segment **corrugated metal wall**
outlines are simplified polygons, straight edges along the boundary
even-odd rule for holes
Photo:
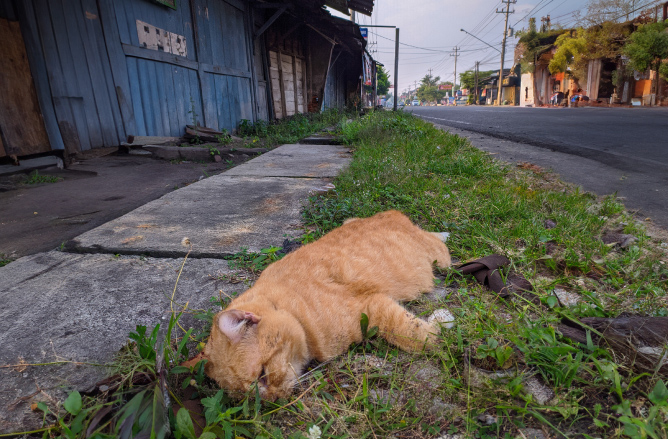
[[[346,67],[343,59],[338,58],[330,68],[327,78],[325,86],[323,102],[323,109],[336,108],[341,109],[345,107],[346,101]]]
[[[0,17],[20,22],[40,106],[52,149],[65,149],[69,153],[92,148],[117,145],[129,135],[177,136],[183,134],[184,126],[195,121],[212,128],[234,130],[242,119],[267,118],[266,91],[259,90],[255,112],[252,66],[263,57],[251,55],[252,36],[249,31],[250,16],[247,3],[239,0],[178,0],[176,10],[145,0],[0,0]],[[141,47],[137,20],[185,39],[187,56]],[[257,78],[259,88],[267,84],[263,76]],[[261,65],[254,69],[262,75],[263,69]]]

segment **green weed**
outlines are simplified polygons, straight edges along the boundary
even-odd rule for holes
[[[47,183],[55,183],[59,181],[64,180],[60,177],[45,175],[40,175],[37,169],[29,174],[28,178],[22,182],[22,184],[29,185]]]

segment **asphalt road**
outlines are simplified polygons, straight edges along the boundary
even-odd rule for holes
[[[580,185],[585,189],[601,195],[617,193],[629,209],[637,211],[640,216],[650,217],[658,225],[668,229],[668,108],[538,108],[461,106],[457,107],[406,107],[404,111],[411,111],[426,120],[468,137],[474,145],[494,153],[505,161],[528,161],[551,169],[560,174],[564,180]]]

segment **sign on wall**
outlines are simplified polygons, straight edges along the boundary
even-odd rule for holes
[[[185,37],[156,27],[140,20],[136,20],[137,33],[140,47],[160,51],[186,57],[187,55],[187,45]]]

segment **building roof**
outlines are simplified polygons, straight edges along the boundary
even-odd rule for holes
[[[349,9],[353,10],[362,14],[370,16],[372,13],[374,5],[374,0],[327,0],[323,3],[328,6],[345,14],[350,14]]]

